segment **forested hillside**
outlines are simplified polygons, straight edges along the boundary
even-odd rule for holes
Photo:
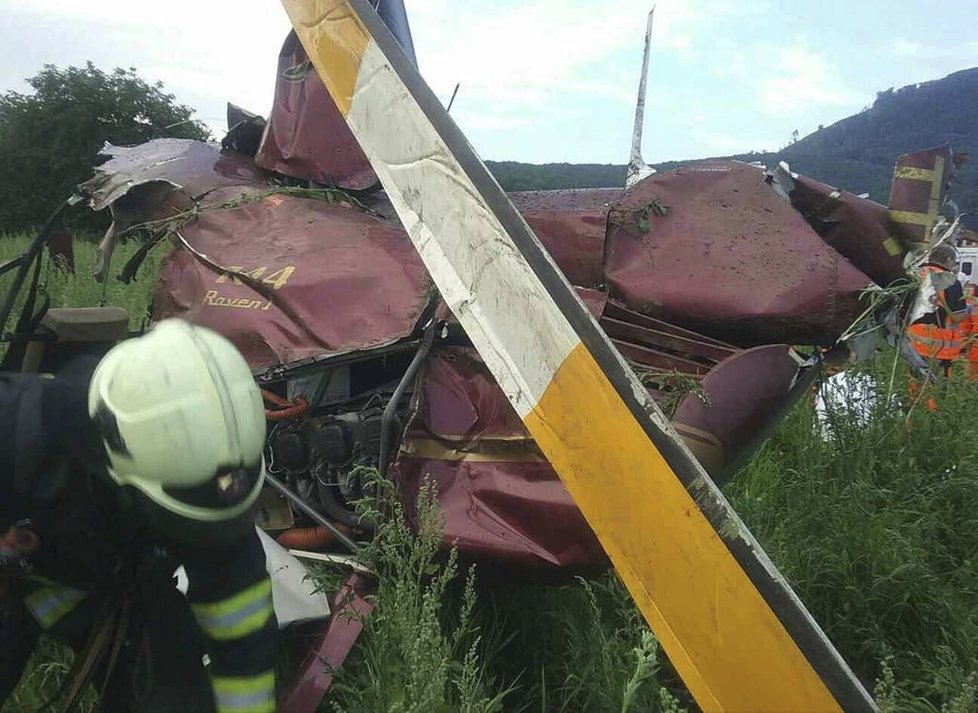
[[[975,159],[964,166],[955,177],[952,194],[962,211],[978,211],[978,71],[978,67],[960,71],[938,80],[879,92],[873,105],[863,111],[810,134],[778,152],[734,155],[734,158],[772,165],[781,160],[788,161],[792,169],[855,193],[869,193],[871,198],[883,203],[887,201],[894,160],[901,154],[947,143],[958,153],[970,153]],[[486,162],[506,190],[524,190],[581,187],[603,187],[624,185],[625,165],[577,164],[555,164],[537,165],[512,162]],[[675,161],[655,166],[660,170],[667,170],[685,162]]]

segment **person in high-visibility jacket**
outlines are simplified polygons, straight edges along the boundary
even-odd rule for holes
[[[911,314],[907,337],[915,352],[923,358],[937,360],[945,375],[949,374],[953,363],[962,353],[962,349],[970,331],[970,321],[963,287],[957,276],[957,252],[952,246],[944,244],[933,249],[919,272],[921,285]]]
[[[76,649],[76,685],[65,695],[78,697],[86,680],[95,684],[105,711],[218,711],[222,713],[270,713],[275,710],[275,663],[277,627],[264,551],[254,526],[252,506],[263,483],[264,411],[261,395],[243,358],[226,339],[211,331],[172,319],[157,324],[147,335],[122,342],[100,359],[76,360],[50,378],[20,373],[0,376],[0,708],[15,687],[42,632]],[[190,585],[185,597],[175,587],[174,571],[183,564]]]

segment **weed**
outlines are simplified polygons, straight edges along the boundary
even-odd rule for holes
[[[375,610],[368,620],[360,643],[338,676],[330,700],[335,711],[372,711],[396,713],[435,713],[441,711],[462,711],[466,713],[485,713],[500,710],[505,691],[497,692],[493,678],[481,663],[479,631],[472,618],[477,602],[474,569],[468,571],[460,597],[451,588],[460,573],[455,548],[442,557],[443,525],[434,488],[426,482],[417,499],[417,534],[413,532],[403,505],[397,499],[391,484],[376,477],[368,489],[376,495],[359,503],[360,514],[378,522],[375,538],[362,553],[363,560],[380,576]]]

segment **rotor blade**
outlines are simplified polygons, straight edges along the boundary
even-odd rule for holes
[[[642,66],[634,122],[632,142],[626,177],[626,187],[629,187],[643,178],[656,172],[644,162],[641,151],[642,139],[644,128],[644,116],[651,36],[655,7],[648,14]]]
[[[663,647],[699,705],[706,711],[874,711],[874,703],[625,363],[366,0],[282,0],[301,41],[379,177],[404,226],[441,293],[529,431],[586,518]]]

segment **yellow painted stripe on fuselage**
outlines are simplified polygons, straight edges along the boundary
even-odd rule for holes
[[[935,174],[934,170],[913,167],[897,166],[894,171],[894,177],[897,178],[913,180],[932,181]]]
[[[295,30],[303,35],[303,44],[311,58],[315,55],[318,61],[329,64],[330,72],[319,74],[344,118],[348,115],[353,98],[361,61],[370,36],[357,15],[345,0],[305,0],[288,5],[288,10]],[[302,31],[329,26],[329,32],[319,31],[312,33]]]
[[[890,210],[889,215],[890,221],[912,225],[918,225],[928,227],[932,219],[928,213],[924,213],[908,211],[902,211]]]
[[[627,408],[585,346],[580,344],[569,356],[525,423],[591,526],[687,686],[704,710],[765,712],[798,711],[839,711],[839,706],[733,557],[724,543]]]
[[[896,256],[902,253],[903,249],[898,241],[890,235],[882,244],[888,255],[892,256]]]

